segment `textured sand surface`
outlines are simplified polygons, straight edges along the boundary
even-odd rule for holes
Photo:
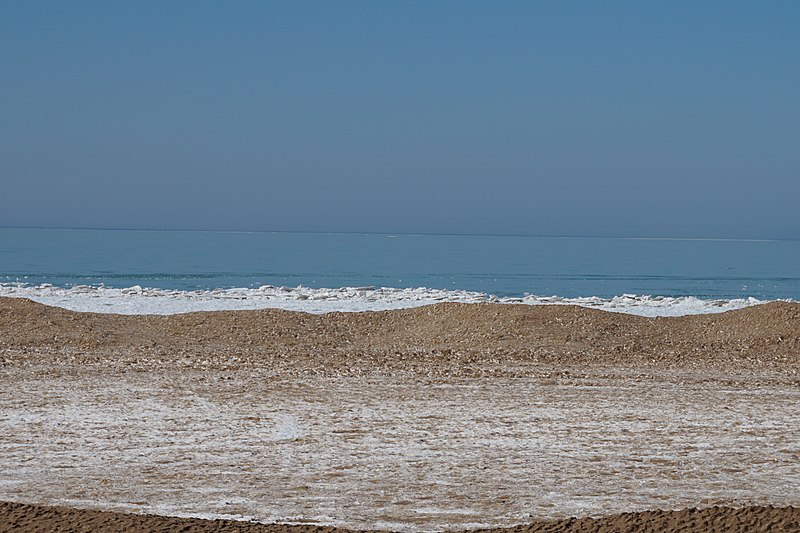
[[[318,316],[272,310],[149,317],[79,314],[19,300],[0,300],[0,500],[179,516],[247,518],[261,522],[293,522],[354,528],[420,531],[504,526],[574,516],[602,516],[621,512],[713,506],[800,505],[800,305],[775,303],[717,315],[651,319],[577,308],[447,304],[411,310]],[[715,523],[770,515],[763,523],[795,515],[752,509],[727,513]],[[683,515],[659,514],[630,516],[624,520],[700,520],[687,510]]]
[[[781,508],[752,506],[747,508],[717,507],[676,511],[655,511],[639,513],[628,513],[599,518],[568,519],[536,522],[504,530],[482,530],[495,532],[520,533],[582,533],[635,532],[732,533],[800,532],[800,508]],[[93,533],[99,531],[112,533],[136,531],[140,532],[233,533],[350,533],[350,529],[297,525],[267,525],[234,521],[189,519],[74,509],[63,507],[46,507],[0,502],[0,532],[58,531],[64,533]]]
[[[800,363],[800,304],[776,302],[721,314],[664,318],[647,318],[568,306],[541,306],[478,304],[445,304],[404,310],[316,315],[278,310],[207,312],[165,316],[128,316],[71,312],[19,299],[0,298],[0,345],[5,365],[52,364],[96,364],[127,369],[181,368],[212,369],[264,368],[285,373],[357,374],[363,372],[411,372],[421,375],[521,375],[538,372],[543,365],[568,366],[602,365],[644,368],[711,369],[747,373],[771,371],[797,380]]]

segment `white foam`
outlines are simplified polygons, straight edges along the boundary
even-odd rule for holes
[[[442,302],[478,303],[483,302],[536,305],[550,304],[579,306],[644,316],[675,316],[721,312],[750,306],[767,302],[755,298],[710,300],[693,297],[671,297],[631,295],[627,294],[610,298],[592,297],[569,298],[554,296],[527,295],[518,298],[500,297],[480,292],[424,288],[351,287],[333,288],[281,287],[267,285],[256,288],[239,288],[187,291],[151,288],[144,288],[138,285],[126,288],[80,285],[67,288],[45,284],[35,285],[0,283],[0,296],[26,298],[44,304],[82,312],[157,315],[165,315],[200,311],[247,310],[275,308],[313,313],[370,311],[417,307]]]

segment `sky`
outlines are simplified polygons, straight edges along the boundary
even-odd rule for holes
[[[62,1],[7,1],[0,3],[0,226],[190,229],[800,239],[800,2],[620,1],[596,2],[350,1],[346,2]]]

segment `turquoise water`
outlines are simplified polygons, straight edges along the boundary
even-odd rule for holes
[[[269,285],[337,288],[367,286],[404,288],[421,287],[477,291],[503,297],[530,294],[569,297],[596,296],[605,298],[625,294],[719,298],[800,299],[800,241],[669,240],[503,236],[344,234],[31,229],[0,229],[0,284],[73,286],[94,284],[120,288],[134,286],[182,290],[198,290]]]

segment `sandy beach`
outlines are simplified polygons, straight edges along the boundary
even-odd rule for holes
[[[800,468],[800,305],[777,302],[725,313],[671,318],[646,318],[568,306],[449,304],[393,311],[315,315],[275,310],[197,313],[167,316],[127,316],[70,312],[19,299],[0,299],[0,500],[61,508],[2,504],[0,529],[28,528],[58,520],[77,531],[109,527],[108,519],[142,530],[175,530],[179,523],[149,515],[327,526],[356,530],[435,531],[519,526],[527,531],[595,531],[636,526],[643,530],[798,530]],[[236,530],[253,524],[193,521],[190,530]],[[133,513],[112,515],[91,510]]]

